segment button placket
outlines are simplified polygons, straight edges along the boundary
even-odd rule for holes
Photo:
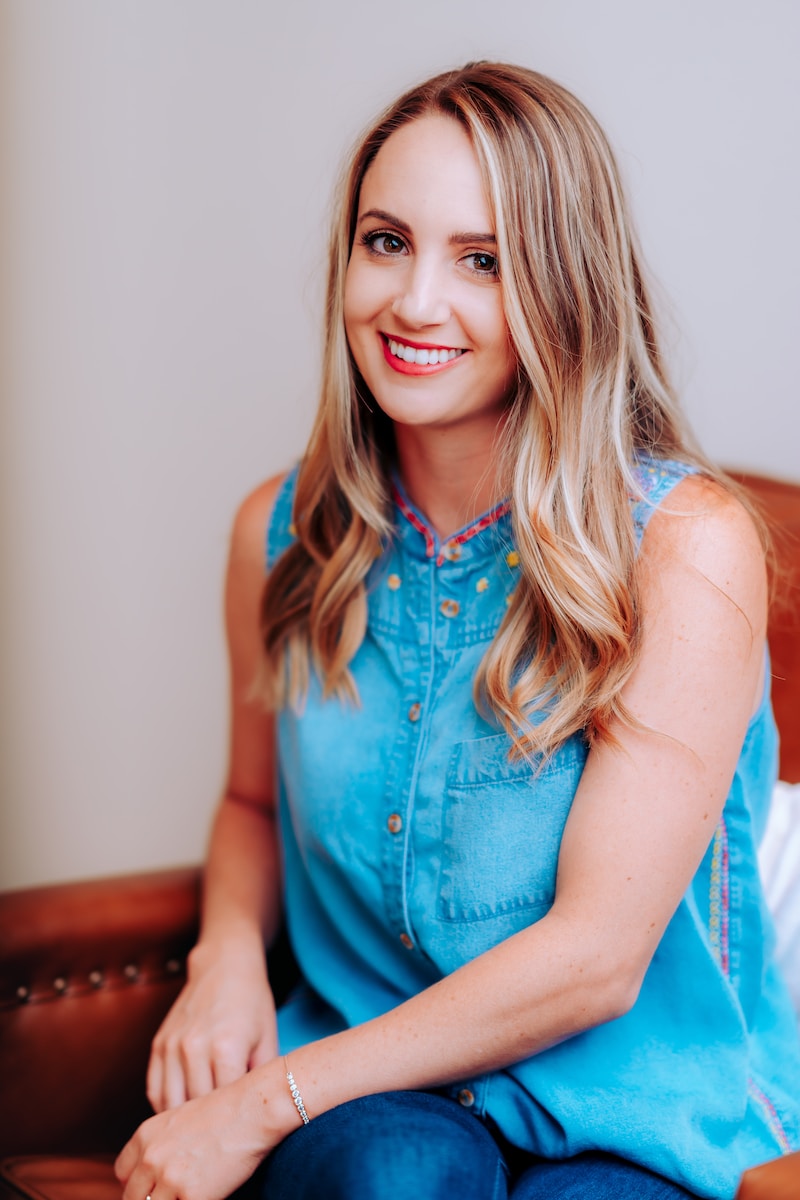
[[[409,813],[412,801],[411,788],[415,773],[414,768],[418,745],[418,723],[408,719],[408,709],[398,714],[394,752],[389,762],[384,797],[382,868],[383,890],[389,927],[397,938],[406,927],[406,909],[404,877],[407,852],[406,843],[409,832]],[[401,648],[402,675],[406,697],[413,682],[419,679],[418,653],[410,647],[407,641]]]
[[[433,668],[433,639],[419,639],[416,627],[401,626],[399,631],[400,671],[405,706],[400,712],[394,761],[385,792],[386,805],[383,829],[384,894],[386,898],[388,923],[400,945],[410,952],[417,951],[416,937],[410,923],[408,907],[408,889],[413,851],[413,816],[421,753],[425,738],[425,700],[428,695]],[[407,599],[402,609],[404,622],[408,614],[421,611],[430,603],[433,557],[421,562],[405,554],[402,548],[393,564],[395,579],[400,581],[400,588],[389,585],[389,591],[405,591]]]
[[[482,606],[476,614],[475,603],[482,601],[481,593],[492,592],[509,577],[518,574],[505,559],[509,549],[507,540],[500,553],[493,551],[491,559],[477,540],[460,547],[452,558],[448,553],[421,558],[418,545],[411,551],[401,542],[390,568],[402,588],[386,590],[404,595],[398,611],[400,622],[397,643],[402,699],[395,734],[399,751],[391,785],[387,779],[382,824],[385,894],[387,898],[387,932],[392,932],[397,948],[426,957],[425,938],[418,940],[418,911],[414,866],[418,832],[427,848],[428,826],[412,824],[420,781],[424,776],[431,714],[427,699],[441,684],[440,673],[449,671],[461,648],[483,639]],[[473,1088],[472,1092],[476,1109],[481,1104]],[[426,806],[424,822],[431,821]]]

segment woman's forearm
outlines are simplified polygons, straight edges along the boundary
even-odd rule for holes
[[[622,1014],[634,1000],[638,982],[629,968],[611,969],[614,954],[599,957],[591,928],[581,929],[551,913],[536,925],[507,940],[384,1015],[349,1030],[292,1051],[290,1065],[311,1117],[356,1097],[390,1090],[421,1089],[454,1083],[517,1062],[580,1031]],[[287,1090],[282,1061],[263,1067],[253,1083],[274,1106],[277,1089]],[[281,1132],[288,1133],[300,1120],[282,1101],[278,1107],[290,1125]]]
[[[274,939],[280,920],[281,898],[280,863],[275,819],[271,809],[226,795],[222,799],[213,823],[204,877],[202,918],[197,957],[204,946],[210,950],[234,943],[258,945],[260,951]]]

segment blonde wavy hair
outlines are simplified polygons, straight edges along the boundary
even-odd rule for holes
[[[629,720],[619,695],[636,662],[640,641],[631,496],[639,493],[633,470],[637,454],[679,459],[718,475],[696,448],[676,404],[659,350],[652,311],[614,157],[603,132],[584,106],[563,87],[535,72],[511,65],[481,62],[437,76],[401,95],[359,142],[339,185],[330,250],[321,400],[310,441],[299,470],[293,513],[298,540],[279,558],[265,585],[262,610],[268,701],[273,707],[302,703],[312,665],[319,674],[326,695],[357,696],[349,665],[365,634],[367,609],[365,577],[393,531],[389,476],[393,450],[392,426],[373,400],[350,355],[344,331],[343,296],[362,180],[381,147],[396,129],[427,114],[447,114],[467,130],[481,169],[495,225],[505,315],[518,362],[517,382],[500,438],[501,477],[511,500],[514,537],[521,561],[520,583],[474,680],[476,704],[508,731],[519,754],[547,754],[578,730],[590,739],[608,739],[613,717]]]

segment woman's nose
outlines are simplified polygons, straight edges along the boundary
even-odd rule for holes
[[[430,265],[415,262],[403,275],[399,290],[391,306],[393,314],[408,327],[419,328],[431,325],[442,325],[449,319],[451,311],[444,281],[440,272]]]

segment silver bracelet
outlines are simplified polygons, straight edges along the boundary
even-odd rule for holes
[[[283,1060],[286,1073],[286,1077],[295,1107],[305,1126],[310,1122],[303,1100],[296,1083],[293,1075],[288,1065],[288,1060],[285,1054]]]

